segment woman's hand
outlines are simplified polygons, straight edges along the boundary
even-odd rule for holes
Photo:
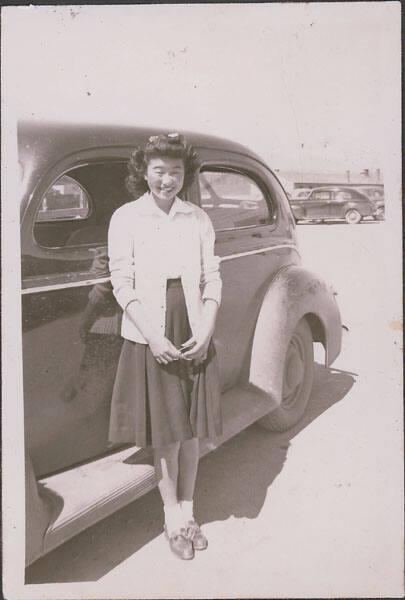
[[[204,302],[203,312],[200,329],[197,335],[193,336],[188,340],[182,344],[182,351],[181,356],[187,360],[194,360],[196,365],[200,365],[206,360],[208,348],[215,328],[216,317],[218,309],[218,303],[212,299],[206,299]]]
[[[164,337],[159,337],[155,339],[149,340],[148,344],[153,355],[157,362],[165,365],[182,357],[182,355],[178,349],[172,344],[168,338]]]
[[[208,348],[212,337],[212,332],[208,332],[197,338],[193,336],[188,340],[182,344],[181,349],[182,347],[181,357],[187,360],[193,360],[196,365],[200,365],[206,360]]]

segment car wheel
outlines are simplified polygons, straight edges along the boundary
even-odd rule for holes
[[[357,224],[361,221],[362,217],[362,216],[358,211],[354,209],[349,209],[345,214],[345,219],[347,223],[352,224]]]
[[[292,334],[289,342],[284,363],[283,396],[280,406],[258,421],[261,426],[271,431],[285,431],[297,424],[305,412],[310,396],[313,382],[314,366],[313,340],[310,328],[305,318],[300,320]]]

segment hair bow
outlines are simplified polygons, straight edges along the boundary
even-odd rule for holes
[[[166,134],[166,137],[169,143],[175,143],[180,141],[181,137],[179,133],[175,132],[171,133]],[[161,136],[153,135],[155,136],[150,136],[148,141],[151,143],[154,143],[158,141]]]

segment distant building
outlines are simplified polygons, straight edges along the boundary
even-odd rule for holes
[[[279,177],[287,192],[291,192],[293,189],[302,188],[311,188],[323,186],[342,185],[349,186],[374,185],[383,187],[383,177],[380,169],[373,170],[365,169],[360,172],[349,171],[331,172],[325,172],[321,173],[317,172],[290,171],[286,170],[275,169],[275,173]]]

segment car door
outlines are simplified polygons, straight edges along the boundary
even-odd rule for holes
[[[111,291],[107,262],[107,228],[113,210],[128,199],[124,184],[126,172],[125,148],[77,153],[74,162],[60,163],[41,179],[33,193],[22,224],[22,306],[25,431],[26,443],[37,476],[53,472],[105,452],[109,449],[107,441],[111,393],[122,340],[120,336],[120,311]]]
[[[310,195],[303,203],[305,207],[305,214],[308,219],[321,219],[326,218],[330,216],[330,210],[331,192],[328,190],[314,190]]]
[[[299,262],[294,233],[295,224],[283,189],[273,174],[260,163],[252,158],[229,152],[218,154],[202,149],[199,152],[202,164],[199,175],[200,203],[212,220],[216,233],[216,253],[221,259],[221,274],[223,282],[222,304],[218,315],[215,337],[219,362],[221,382],[223,391],[233,386],[244,376],[256,321],[262,300],[271,280],[282,266]]]
[[[331,198],[329,204],[330,208],[330,212],[331,218],[338,219],[344,218],[347,207],[353,200],[353,193],[351,190],[343,189],[336,189],[331,192]]]

